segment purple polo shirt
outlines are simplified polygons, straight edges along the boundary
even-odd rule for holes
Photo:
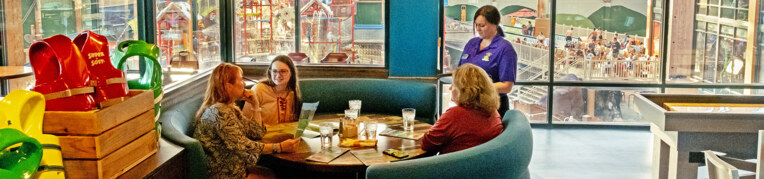
[[[466,63],[470,63],[480,67],[485,70],[490,77],[495,82],[516,82],[517,55],[514,49],[510,43],[502,37],[498,35],[496,35],[489,46],[481,50],[479,48],[482,39],[478,37],[473,38],[465,45],[464,50],[460,59],[459,65]]]

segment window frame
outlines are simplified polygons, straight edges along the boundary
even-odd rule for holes
[[[658,88],[661,94],[666,93],[666,88],[695,88],[721,90],[727,89],[730,90],[755,90],[764,89],[764,84],[744,84],[736,83],[726,84],[722,83],[710,84],[691,84],[673,83],[667,82],[667,68],[668,58],[667,54],[669,41],[666,34],[669,30],[668,21],[665,19],[670,19],[669,9],[671,9],[671,3],[667,0],[663,0],[661,6],[662,12],[660,12],[662,21],[660,34],[661,48],[661,53],[659,57],[661,64],[661,72],[660,81],[656,83],[626,83],[590,81],[578,82],[559,81],[555,79],[554,73],[550,73],[548,81],[519,81],[514,84],[517,86],[547,86],[547,122],[542,124],[536,123],[532,124],[536,126],[554,128],[554,127],[581,126],[613,128],[630,128],[635,126],[628,124],[588,124],[584,123],[578,124],[559,124],[553,121],[554,88],[571,86],[580,87],[601,87],[624,88]],[[557,0],[549,0],[550,20],[550,24],[556,24],[557,20]],[[444,54],[442,50],[443,46],[439,46],[438,63],[437,71],[440,77],[447,77],[451,74],[444,74],[444,64],[442,64]],[[718,37],[730,37],[720,33],[720,29],[723,23],[716,22],[717,32],[703,31],[706,35],[713,33]],[[439,33],[439,44],[441,45],[445,43],[443,32],[446,29],[441,25]],[[548,64],[554,64],[554,50],[548,50],[549,53]],[[714,7],[718,8],[725,7],[721,5],[722,2],[718,0],[717,4],[710,4],[706,3],[707,8]],[[550,38],[550,49],[556,49],[556,38]],[[440,5],[440,13],[444,14],[445,8],[444,4],[441,0]],[[731,7],[736,10],[733,20],[737,19],[737,10],[749,10],[736,7]],[[699,8],[700,2],[695,0],[693,9]],[[440,15],[439,20],[440,24],[444,24],[444,16]],[[550,31],[555,32],[556,25],[550,25]],[[649,126],[645,124],[643,125],[637,125],[636,128],[645,128]],[[731,38],[744,41],[747,39],[738,39],[734,33]],[[549,65],[549,71],[555,70],[553,65]],[[694,24],[693,32],[699,31]],[[444,84],[439,79],[439,88]],[[717,12],[717,17],[721,12],[721,8]],[[738,27],[734,26],[733,27],[736,33]],[[715,50],[719,51],[718,42]],[[697,40],[693,35],[693,41]],[[756,56],[764,56],[764,54],[760,54]],[[656,0],[645,0],[654,2]],[[698,13],[694,16],[701,16]],[[694,56],[691,60],[696,60]],[[704,69],[701,69],[701,75]],[[654,14],[659,12],[651,12]],[[764,9],[759,10],[764,12]],[[693,51],[695,47],[693,44]]]

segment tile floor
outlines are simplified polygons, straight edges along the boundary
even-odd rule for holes
[[[617,129],[559,129],[533,128],[534,149],[529,168],[532,179],[557,179],[561,178],[570,179],[593,179],[597,178],[608,179],[649,179],[651,170],[652,136],[648,130]]]
[[[533,156],[529,168],[532,179],[647,179],[651,178],[652,136],[648,130],[620,129],[557,129],[533,128],[534,146]],[[704,165],[698,168],[698,179],[706,179],[708,175]],[[741,170],[741,175],[754,175],[754,173]]]

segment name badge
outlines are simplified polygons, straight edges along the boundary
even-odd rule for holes
[[[463,54],[461,58],[462,60],[466,60],[469,56],[469,54]]]
[[[489,61],[489,59],[492,54],[489,52],[490,53],[486,53],[486,54],[483,58],[482,60],[485,61]]]

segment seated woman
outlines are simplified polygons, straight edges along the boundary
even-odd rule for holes
[[[495,87],[485,71],[479,67],[471,64],[464,64],[453,72],[453,83],[450,88],[451,92],[451,100],[458,105],[448,109],[425,135],[422,139],[422,149],[430,153],[439,152],[442,154],[459,151],[479,145],[492,139],[503,132],[502,122],[499,114],[497,110],[499,106],[499,98]]]
[[[253,89],[258,100],[252,101],[247,101],[244,106],[244,112],[246,116],[252,116],[256,111],[260,111],[262,117],[262,121],[265,125],[270,126],[282,123],[296,121],[299,116],[302,104],[301,95],[297,81],[297,72],[294,64],[290,57],[283,55],[278,55],[271,63],[266,73],[267,79],[254,86]],[[258,106],[261,108],[254,108]]]
[[[194,137],[200,141],[204,149],[206,156],[205,161],[208,167],[208,178],[238,178],[274,175],[266,168],[255,166],[261,154],[267,154],[283,152],[294,152],[297,148],[300,139],[292,139],[277,143],[265,143],[259,142],[266,132],[265,126],[250,119],[246,119],[235,105],[234,100],[241,99],[248,101],[257,101],[253,91],[246,90],[242,78],[242,70],[237,66],[228,63],[224,63],[217,66],[213,71],[210,77],[202,106],[197,112],[194,124]]]

